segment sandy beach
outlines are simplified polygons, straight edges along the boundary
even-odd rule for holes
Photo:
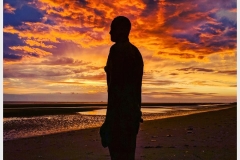
[[[141,125],[137,141],[136,156],[136,160],[166,160],[170,159],[183,160],[193,160],[197,159],[212,160],[233,160],[237,159],[237,107],[232,107],[232,108],[189,115],[156,120],[145,121]],[[110,160],[108,149],[101,146],[99,132],[99,128],[93,128],[91,129],[87,129],[49,135],[14,140],[4,141],[3,156],[4,160],[37,160],[39,159],[50,160]]]

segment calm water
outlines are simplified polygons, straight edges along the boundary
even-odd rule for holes
[[[166,113],[170,111],[183,110],[195,110],[194,108],[178,107],[160,107],[154,106],[156,107],[148,108],[143,108],[141,109],[142,113]],[[106,115],[106,109],[95,109],[97,110],[90,111],[78,112],[79,114],[86,115]]]
[[[3,130],[4,141],[9,140],[28,137],[44,135],[62,132],[69,131],[96,127],[100,127],[104,120],[105,119],[106,109],[95,109],[97,110],[82,112],[77,112],[76,114],[66,115],[51,115],[28,117],[18,117],[4,118],[3,122],[4,132]],[[221,106],[207,105],[209,106],[203,106],[170,106],[172,107],[166,106],[157,106],[149,108],[144,107],[141,109],[143,114],[143,118],[146,122],[146,120],[151,120],[164,118],[169,117],[185,115],[200,112],[206,110],[210,108],[214,109],[215,108],[217,109]]]

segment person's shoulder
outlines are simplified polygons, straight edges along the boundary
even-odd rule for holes
[[[130,43],[134,50],[140,53],[141,54],[139,50],[134,44]]]
[[[135,53],[137,56],[139,60],[142,64],[143,65],[144,65],[143,62],[144,64],[143,60],[142,55],[138,48],[134,45],[131,43],[132,47],[135,51]]]
[[[136,46],[131,43],[131,45],[137,55],[142,58],[141,52],[139,50]]]
[[[130,43],[132,47],[135,47],[133,48],[138,49],[134,44]]]
[[[114,44],[110,47],[110,51],[114,49],[115,48],[115,44]]]
[[[116,44],[113,44],[110,48],[109,53],[110,58],[113,54],[114,52],[115,49],[116,51],[115,47],[116,49]]]
[[[118,48],[117,44],[116,43],[114,44],[110,47],[110,54],[115,54],[117,52]]]

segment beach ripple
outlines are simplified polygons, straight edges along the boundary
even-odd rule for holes
[[[44,116],[28,117],[8,118],[4,119],[4,133],[3,131],[4,140],[10,140],[14,139],[30,137],[35,136],[50,134],[62,132],[89,128],[98,127],[102,124],[105,118],[105,116],[97,116],[91,115],[87,116],[85,115],[76,114],[72,115],[58,115]]]

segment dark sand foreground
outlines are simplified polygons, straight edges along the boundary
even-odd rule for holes
[[[237,159],[237,107],[233,107],[233,108],[196,114],[185,116],[150,121],[146,121],[140,126],[140,130],[138,135],[136,153],[136,160],[166,160],[170,159],[183,160],[196,160],[200,159],[207,160],[233,160]],[[22,139],[7,141],[4,142],[3,155],[4,160],[85,160],[106,160],[110,159],[108,149],[101,146],[98,127],[93,129],[89,129],[56,134],[44,136]]]

